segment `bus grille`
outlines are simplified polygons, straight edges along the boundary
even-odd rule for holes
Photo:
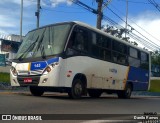
[[[17,79],[21,87],[22,86],[38,86],[40,78],[40,76],[18,76]],[[32,80],[32,82],[30,83],[25,83],[24,80],[26,78],[31,78]]]

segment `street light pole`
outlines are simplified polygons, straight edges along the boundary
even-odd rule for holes
[[[127,31],[128,19],[128,0],[126,0],[126,19],[125,32],[125,37],[126,39]]]
[[[23,14],[23,0],[21,0],[21,5],[20,18],[20,41],[22,41],[22,26],[23,22],[22,24]]]
[[[39,28],[39,24],[40,14],[40,0],[37,0],[37,12],[35,12],[35,16],[37,16],[37,28]]]

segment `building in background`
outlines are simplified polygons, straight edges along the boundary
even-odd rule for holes
[[[9,35],[0,34],[0,66],[4,66],[4,64],[5,66],[4,61],[5,63],[7,63],[13,59],[14,59],[15,56],[18,50],[21,43],[20,38],[20,36],[18,35],[13,35],[15,34]],[[4,56],[5,58],[5,62],[4,60]]]

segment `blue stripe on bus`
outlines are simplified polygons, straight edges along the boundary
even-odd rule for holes
[[[50,64],[56,62],[60,61],[59,60],[59,57],[55,58],[54,58],[47,60],[47,63]]]
[[[51,59],[50,59],[46,61],[42,61],[32,62],[31,65],[31,70],[37,70],[44,69],[48,64],[52,64],[52,63],[60,61],[59,60],[59,58],[53,58]]]
[[[134,91],[137,90],[147,90],[148,89],[149,79],[149,71],[139,68],[131,67],[130,68],[128,75],[128,81],[132,82],[133,83],[133,87]]]

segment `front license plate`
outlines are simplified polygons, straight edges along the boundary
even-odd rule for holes
[[[31,83],[32,82],[32,78],[24,78],[24,83]]]

